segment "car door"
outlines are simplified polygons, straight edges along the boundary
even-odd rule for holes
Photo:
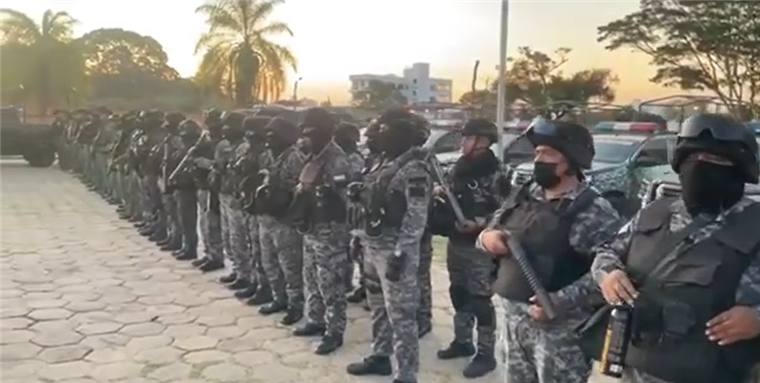
[[[638,195],[642,181],[646,178],[645,175],[648,169],[658,166],[668,165],[672,156],[673,147],[675,142],[675,136],[661,136],[654,137],[646,141],[636,152],[630,162],[631,166],[630,176],[631,182],[629,195]]]

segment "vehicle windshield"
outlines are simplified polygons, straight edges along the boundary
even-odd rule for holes
[[[451,120],[465,121],[467,118],[467,114],[465,111],[456,109],[442,109],[444,110],[429,111],[425,111],[418,113],[422,116],[428,121]]]
[[[599,162],[615,164],[624,162],[631,157],[639,146],[640,142],[610,138],[595,137],[594,140],[595,152],[594,161]]]

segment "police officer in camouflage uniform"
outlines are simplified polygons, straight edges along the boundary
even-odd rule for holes
[[[204,122],[208,130],[206,138],[197,149],[193,156],[191,169],[198,191],[198,205],[200,217],[199,221],[202,239],[204,244],[204,257],[192,262],[193,266],[204,272],[215,271],[224,268],[224,255],[220,211],[219,191],[212,177],[212,170],[214,163],[214,156],[216,147],[222,139],[221,112],[212,109],[206,111]]]
[[[295,199],[296,209],[294,213],[296,222],[304,234],[303,273],[308,307],[307,316],[308,322],[293,333],[298,336],[312,336],[324,334],[321,342],[315,352],[320,355],[330,354],[342,345],[346,324],[345,270],[348,261],[347,251],[350,239],[346,219],[345,187],[351,178],[359,176],[351,174],[348,156],[332,139],[338,122],[333,114],[323,108],[311,108],[306,111],[301,124],[303,136],[308,139],[311,153],[300,176]]]
[[[500,175],[500,163],[489,147],[499,139],[496,125],[485,119],[472,119],[463,126],[462,154],[446,177],[447,186],[456,197],[468,221],[462,223],[458,222],[440,186],[436,187],[435,197],[429,222],[434,234],[448,237],[446,263],[450,281],[449,295],[454,311],[454,339],[447,348],[437,351],[438,358],[445,360],[476,355],[464,370],[464,377],[471,378],[483,376],[496,368],[495,349],[496,315],[492,300],[492,285],[495,266],[491,257],[474,246],[479,232],[486,227],[491,215],[502,204],[497,188]],[[473,328],[477,328],[477,349],[473,344]]]
[[[352,375],[392,375],[391,354],[396,359],[397,367],[394,383],[416,383],[419,366],[419,348],[417,315],[419,303],[418,269],[420,258],[421,240],[426,225],[432,190],[432,177],[429,163],[431,154],[414,146],[418,142],[419,130],[426,129],[426,124],[405,109],[390,109],[382,114],[375,123],[380,125],[378,139],[387,161],[366,176],[366,215],[364,229],[360,233],[365,250],[365,270],[368,301],[372,311],[372,354],[361,362],[350,364],[346,371]]]
[[[432,280],[431,272],[433,257],[433,244],[432,246],[433,235],[429,225],[426,226],[420,241],[420,260],[418,268],[418,284],[420,291],[420,302],[418,306],[417,316],[418,328],[418,337],[422,338],[432,331],[433,326],[432,321]],[[430,131],[427,121],[420,116],[415,115],[420,127],[414,145],[422,147],[427,141],[430,135]]]
[[[160,172],[155,182],[160,186],[162,211],[165,215],[168,229],[168,240],[159,247],[163,251],[170,251],[175,258],[182,255],[183,235],[178,202],[178,192],[176,186],[170,183],[168,178],[178,165],[184,155],[184,147],[181,139],[179,135],[179,125],[186,119],[183,114],[176,112],[172,112],[165,115],[165,120],[162,126],[164,133],[164,140],[158,151],[162,154]]]
[[[218,150],[217,164],[221,168],[222,176],[220,192],[220,203],[222,214],[222,229],[225,251],[230,259],[233,266],[233,272],[229,275],[221,278],[220,282],[227,283],[230,290],[244,290],[249,287],[251,279],[251,257],[249,251],[250,245],[248,238],[246,220],[238,195],[238,185],[241,177],[240,170],[235,165],[241,165],[240,160],[247,154],[248,144],[245,139],[245,132],[243,128],[244,114],[236,112],[226,112],[222,115],[224,140],[219,144]]]
[[[246,146],[246,151],[233,167],[239,175],[236,194],[240,202],[246,229],[244,233],[247,246],[247,254],[250,259],[250,282],[247,288],[236,292],[235,296],[240,299],[247,299],[246,304],[252,306],[259,306],[270,303],[273,299],[271,291],[262,261],[259,226],[259,214],[255,208],[255,197],[256,191],[261,185],[262,179],[260,170],[266,155],[266,138],[265,129],[271,118],[264,116],[247,116],[243,122],[243,128],[245,132]]]
[[[366,305],[366,295],[364,271],[364,250],[357,232],[352,229],[352,236],[350,244],[349,253],[353,262],[358,263],[359,273],[359,286],[347,297],[347,301],[351,303],[365,303],[364,309],[369,310],[369,306]],[[366,145],[369,152],[363,164],[361,173],[363,178],[382,163],[382,151],[378,144],[377,135],[379,128],[379,124],[371,124],[365,129]],[[350,201],[351,204],[361,205],[359,201]]]
[[[180,228],[182,235],[182,248],[174,255],[177,260],[193,260],[197,259],[198,236],[197,228],[198,224],[198,210],[197,189],[195,181],[191,173],[180,169],[176,182],[172,180],[172,187],[175,189],[174,194],[177,206]],[[203,131],[201,126],[195,121],[191,119],[187,119],[178,126],[178,135],[180,139],[182,147],[176,152],[181,162],[184,157],[189,155],[191,150],[195,151],[200,139]],[[179,163],[173,167],[176,170]]]
[[[296,324],[303,316],[304,304],[303,281],[303,237],[294,227],[290,213],[294,191],[305,162],[305,155],[295,146],[301,133],[297,125],[280,118],[275,118],[266,127],[266,139],[268,151],[262,165],[262,170],[266,176],[263,184],[258,188],[256,196],[262,260],[273,294],[273,301],[259,310],[266,315],[286,311],[285,315],[280,322],[285,325]]]
[[[526,131],[526,137],[534,147],[535,155],[532,181],[513,191],[495,214],[488,228],[480,233],[477,246],[495,257],[499,262],[497,278],[492,289],[500,296],[505,311],[503,330],[506,353],[505,368],[506,380],[510,382],[573,383],[587,382],[590,372],[590,365],[577,344],[573,329],[588,312],[588,299],[595,286],[588,271],[591,264],[596,246],[612,238],[620,226],[620,219],[612,206],[584,181],[583,170],[590,168],[594,153],[593,138],[586,128],[575,123],[537,118]],[[549,322],[543,309],[533,298],[534,294],[505,245],[503,237],[506,233],[506,229],[522,246],[555,305],[558,317]]]
[[[336,129],[334,135],[334,140],[349,157],[349,163],[352,173],[360,175],[364,167],[364,159],[358,151],[357,144],[360,138],[360,134],[359,130],[355,125],[345,122],[341,122]],[[351,292],[354,290],[353,285],[354,263],[359,261],[351,258],[351,253],[349,250],[349,260],[345,272],[344,281],[346,284],[346,291]]]
[[[625,361],[622,381],[628,383],[668,383],[749,382],[752,364],[760,361],[760,204],[744,196],[745,183],[758,184],[758,145],[752,131],[742,124],[722,115],[700,114],[686,119],[679,133],[672,166],[680,177],[682,196],[657,199],[639,212],[598,254],[592,267],[592,273],[608,303],[617,306],[630,304],[634,321],[632,338]],[[597,357],[602,344],[598,344],[592,356]],[[603,331],[606,319],[600,327]]]
[[[137,226],[147,227],[160,223],[161,214],[164,210],[160,191],[157,183],[160,175],[162,143],[166,137],[166,133],[161,127],[163,123],[164,113],[156,110],[142,112],[140,116],[141,134],[137,137],[137,148],[135,155],[137,163],[136,179],[138,189],[136,193],[141,209],[142,222]]]

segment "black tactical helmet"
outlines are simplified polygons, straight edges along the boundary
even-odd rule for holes
[[[307,109],[301,120],[300,126],[303,130],[314,129],[323,131],[332,135],[338,123],[338,121],[334,114],[324,108],[318,107]]]
[[[462,136],[482,136],[488,138],[491,144],[492,144],[498,141],[498,130],[495,124],[484,118],[478,118],[474,119],[471,119],[466,122],[462,129]]]
[[[191,119],[186,119],[180,123],[178,127],[179,135],[185,137],[200,137],[203,131],[202,127],[195,120]]]
[[[302,130],[296,125],[286,119],[279,117],[277,117],[270,120],[266,127],[267,136],[273,135],[279,137],[283,143],[291,145],[295,144],[299,139]]]
[[[571,165],[575,165],[581,169],[590,169],[595,152],[593,138],[590,132],[583,126],[573,122],[557,120],[548,120],[542,117],[538,117],[532,121],[525,134],[527,138],[534,147],[541,145],[545,145],[554,148],[563,154]]]
[[[757,184],[760,171],[758,164],[758,144],[753,132],[742,123],[727,116],[710,113],[702,113],[690,117],[685,120],[678,135],[677,143],[671,167],[678,173],[681,165],[689,154],[696,151],[705,151],[728,159],[740,169],[745,178],[745,183]]]
[[[379,130],[381,126],[385,125],[394,129],[407,130],[413,136],[412,146],[423,146],[429,137],[430,133],[427,121],[421,116],[417,115],[405,108],[390,108],[383,112],[374,122],[378,126],[374,128]]]
[[[333,136],[343,138],[347,140],[353,140],[354,142],[358,142],[361,135],[357,126],[346,122],[341,122],[336,129]]]
[[[242,126],[246,133],[246,137],[253,138],[259,138],[263,139],[266,135],[266,128],[269,123],[271,119],[269,117],[257,116],[247,116],[243,121]]]
[[[245,115],[239,112],[230,112],[224,111],[220,117],[221,119],[221,123],[231,129],[239,130],[243,130],[243,122],[246,117]]]
[[[179,112],[172,112],[165,115],[165,122],[171,126],[177,126],[181,123],[187,119],[185,115]]]
[[[212,108],[205,111],[204,112],[204,121],[207,125],[210,124],[217,124],[221,123],[221,118],[223,113],[216,109]]]

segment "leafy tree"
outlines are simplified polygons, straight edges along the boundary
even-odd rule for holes
[[[625,48],[648,55],[657,71],[651,81],[664,85],[689,90],[711,91],[736,114],[747,101],[757,103],[760,95],[760,2],[656,0],[642,0],[639,10],[598,28],[598,40],[607,44],[606,48],[611,51]]]
[[[96,99],[112,98],[138,99],[149,95],[160,95],[173,90],[179,78],[177,71],[168,64],[168,57],[160,43],[148,36],[144,36],[132,31],[120,29],[98,29],[84,35],[77,40],[81,47],[88,73],[91,78],[92,92],[92,97]],[[188,88],[186,83],[183,89]]]
[[[510,105],[517,101],[523,102],[536,107],[550,103],[554,100],[564,100],[579,103],[595,100],[607,102],[614,101],[615,93],[612,87],[618,80],[609,69],[589,69],[567,76],[560,70],[569,60],[567,56],[572,51],[568,48],[561,48],[554,52],[555,57],[528,47],[520,47],[518,50],[520,55],[516,58],[510,58],[511,65],[506,74],[507,78],[507,103]],[[499,82],[494,82],[491,90],[496,91]]]
[[[69,106],[84,94],[82,90],[85,82],[84,67],[81,57],[76,45],[71,43],[75,20],[66,12],[45,11],[39,24],[24,13],[3,7],[0,11],[0,79],[2,83],[2,95],[30,107],[35,107],[42,113],[55,106]]]
[[[283,93],[286,80],[286,72],[289,68],[296,69],[297,61],[293,53],[286,47],[273,41],[273,37],[284,34],[292,36],[292,32],[288,25],[282,22],[268,20],[272,13],[285,0],[212,0],[197,8],[196,12],[205,16],[209,30],[201,36],[196,45],[196,54],[203,52],[203,58],[196,76],[196,81],[207,89],[219,91],[233,98],[237,106],[244,106],[252,103],[255,99],[276,100]]]
[[[408,100],[396,87],[394,84],[377,80],[370,80],[366,88],[353,94],[356,106],[366,109],[380,110],[395,106],[399,106],[407,104]]]

